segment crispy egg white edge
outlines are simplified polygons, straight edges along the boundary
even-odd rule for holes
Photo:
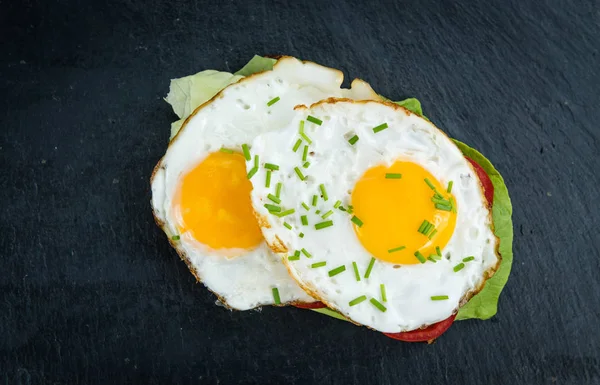
[[[277,62],[272,70],[250,76],[225,88],[211,100],[202,105],[187,119],[178,135],[172,140],[164,156],[155,167],[151,181],[152,198],[151,202],[156,222],[168,236],[170,242],[198,280],[203,282],[229,308],[244,310],[273,303],[272,286],[278,286],[282,304],[293,302],[314,302],[313,298],[304,292],[289,275],[279,257],[273,253],[264,242],[246,254],[232,258],[224,258],[221,254],[199,243],[188,234],[180,234],[180,241],[173,241],[170,236],[177,234],[176,221],[170,210],[179,179],[191,166],[199,163],[209,154],[223,148],[238,148],[244,143],[251,143],[256,134],[281,129],[294,115],[293,108],[298,104],[309,104],[327,97],[335,96],[359,99],[378,99],[379,97],[367,83],[357,79],[353,81],[351,89],[342,89],[343,73],[337,70],[289,57],[283,57]],[[267,109],[267,102],[277,96],[282,99]]]
[[[457,311],[466,296],[480,288],[487,276],[491,276],[499,261],[496,251],[498,242],[492,231],[491,215],[475,173],[460,151],[449,138],[432,124],[400,107],[388,103],[368,102],[355,103],[331,100],[318,103],[309,109],[299,108],[296,116],[287,128],[278,132],[261,135],[254,139],[253,147],[265,161],[278,164],[280,168],[273,181],[283,180],[282,205],[296,210],[296,215],[282,218],[271,215],[263,205],[268,202],[266,196],[271,191],[254,182],[252,199],[256,212],[269,225],[262,228],[268,244],[278,244],[291,251],[302,248],[311,239],[313,258],[292,262],[284,260],[291,274],[303,287],[334,309],[356,322],[383,332],[396,332],[409,331],[444,320]],[[317,192],[320,182],[327,186],[330,205],[340,198],[347,207],[353,185],[367,169],[381,163],[391,164],[399,154],[404,154],[401,158],[421,164],[444,185],[450,180],[454,181],[454,193],[458,206],[457,223],[454,234],[442,252],[445,258],[437,263],[406,265],[396,268],[391,263],[376,261],[369,279],[356,282],[351,264],[353,260],[357,262],[361,275],[365,272],[371,257],[356,237],[348,214],[335,209],[332,217],[335,226],[319,231],[314,230],[315,216],[309,226],[301,226],[299,216],[304,213],[301,202],[309,203],[310,195]],[[313,164],[304,173],[311,176],[308,183],[311,187],[305,190],[294,187],[300,182],[292,168],[301,164],[289,151],[277,151],[289,148],[296,139],[299,121],[306,118],[309,114],[324,120],[323,126],[305,125],[306,132],[313,141],[310,150],[328,156],[308,158]],[[350,308],[347,303],[362,294],[381,300],[379,283],[386,283],[388,300],[386,313],[379,312],[367,301]],[[455,273],[452,268],[470,254],[477,260],[466,264],[464,269]],[[330,278],[326,272],[340,264],[346,264],[346,272]],[[361,138],[353,147],[347,143],[348,132],[356,133]],[[361,115],[362,124],[350,124],[348,116],[354,112]],[[389,128],[376,135],[371,128],[388,121]],[[338,255],[353,255],[344,261],[328,261],[334,251]],[[327,268],[311,269],[309,265],[322,260],[328,260]],[[333,136],[339,137],[339,147],[334,150],[327,146]],[[432,295],[450,295],[448,301],[430,301]],[[391,289],[398,281],[404,295],[396,296]],[[443,151],[444,155],[425,152],[430,145]],[[427,286],[432,279],[441,283],[433,289]],[[283,226],[284,220],[293,225],[292,232]],[[480,226],[465,226],[473,218]],[[257,180],[264,178],[264,170],[260,169]],[[345,168],[353,173],[351,178],[344,173]],[[382,149],[377,145],[380,140],[386,141]],[[332,123],[339,124],[345,129],[332,127]],[[299,239],[298,232],[304,232],[305,238]],[[453,250],[464,250],[461,254]],[[430,157],[442,157],[436,160]]]

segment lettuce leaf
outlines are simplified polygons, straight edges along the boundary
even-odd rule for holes
[[[256,55],[244,66],[244,67],[235,73],[235,75],[248,76],[260,72],[266,71],[272,69],[277,60]]]

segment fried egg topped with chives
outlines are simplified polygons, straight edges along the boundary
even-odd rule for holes
[[[256,135],[276,130],[287,125],[295,115],[294,106],[314,102],[332,96],[360,99],[379,98],[367,84],[359,80],[353,81],[351,90],[340,88],[344,77],[340,71],[285,56],[275,64],[273,70],[253,75],[227,87],[208,102],[199,107],[187,120],[155,168],[152,180],[152,205],[156,220],[170,238],[172,244],[197,278],[205,284],[229,308],[244,310],[267,304],[283,304],[291,302],[314,302],[313,298],[304,292],[289,275],[280,258],[272,253],[265,243],[250,200],[251,178],[266,188],[273,188],[276,183],[267,174],[255,175],[255,171],[246,172],[246,161],[262,164],[258,154],[249,146]]]
[[[257,182],[270,172],[276,190],[253,181],[252,203],[263,224],[262,230],[269,245],[280,252],[291,274],[306,291],[353,321],[383,332],[394,333],[414,330],[446,319],[479,290],[498,266],[497,241],[492,231],[491,215],[478,178],[469,163],[451,140],[430,122],[394,104],[371,101],[356,102],[331,98],[309,107],[297,106],[297,115],[284,130],[260,135],[253,141],[253,150],[265,163],[257,170]],[[274,200],[274,191],[280,191]]]

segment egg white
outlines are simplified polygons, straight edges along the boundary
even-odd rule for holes
[[[431,123],[402,108],[388,103],[339,101],[331,100],[318,103],[310,108],[301,107],[286,129],[257,136],[253,143],[253,150],[263,161],[278,164],[281,170],[273,173],[273,181],[283,183],[281,207],[295,210],[294,214],[280,218],[269,213],[264,204],[269,203],[267,195],[273,192],[257,181],[263,180],[265,171],[262,167],[253,181],[252,202],[256,212],[264,220],[263,233],[269,244],[286,251],[283,256],[305,248],[313,258],[302,257],[297,261],[284,260],[294,278],[308,291],[353,321],[383,332],[395,333],[412,330],[441,321],[451,316],[472,293],[478,290],[500,261],[496,253],[497,241],[492,231],[491,216],[478,179],[471,166],[451,140]],[[351,262],[355,261],[362,277],[366,271],[372,256],[361,244],[354,232],[348,213],[336,209],[328,219],[335,223],[332,227],[316,231],[314,224],[324,220],[315,214],[315,208],[325,212],[339,199],[347,208],[355,184],[366,170],[380,164],[390,165],[400,159],[417,163],[427,170],[444,185],[454,180],[453,194],[458,206],[456,226],[452,237],[442,251],[444,257],[437,263],[399,265],[377,260],[368,279],[357,282]],[[302,164],[301,155],[290,150],[298,136],[299,121],[305,120],[309,114],[324,121],[320,126],[305,122],[305,132],[311,140],[308,168],[300,168],[307,178],[302,182],[293,169]],[[386,311],[382,312],[367,301],[351,307],[348,302],[362,295],[381,301],[380,284],[385,284],[387,293]],[[318,185],[324,183],[329,200],[318,199],[318,207],[311,207],[308,214],[302,203],[311,204],[311,196],[320,194]],[[452,268],[468,256],[474,256],[476,260],[466,263],[462,271],[454,272]],[[346,266],[346,271],[330,278],[327,271],[342,265]],[[387,121],[389,128],[378,133],[373,133],[373,128]],[[355,134],[361,139],[351,146],[346,139]],[[309,226],[301,225],[300,215],[309,215]],[[450,298],[444,301],[432,301],[431,296],[446,295]],[[326,261],[326,267],[311,268],[312,263]],[[292,231],[283,226],[284,221],[293,226]]]
[[[352,89],[341,89],[343,75],[340,71],[289,57],[282,57],[271,70],[245,78],[227,87],[208,102],[199,107],[187,120],[181,130],[170,144],[164,156],[155,168],[151,183],[153,212],[157,222],[169,237],[177,233],[177,215],[172,209],[174,197],[181,178],[210,154],[222,148],[239,149],[243,143],[251,143],[256,135],[277,130],[286,125],[295,115],[293,108],[299,104],[309,104],[325,98],[334,96],[361,99],[379,98],[366,82],[359,80],[352,81]],[[256,249],[243,251],[239,256],[240,250],[214,250],[200,243],[189,234],[181,234],[179,240],[171,242],[196,276],[230,308],[243,310],[274,303],[272,288],[277,287],[282,303],[297,302],[314,302],[313,298],[306,294],[289,275],[279,257],[273,254],[263,241]],[[266,104],[276,96],[281,99],[270,107]]]

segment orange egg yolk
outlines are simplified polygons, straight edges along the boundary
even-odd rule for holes
[[[249,250],[255,248],[262,242],[263,238],[252,208],[250,197],[252,186],[247,177],[244,157],[237,153],[213,152],[194,168],[184,175],[179,184],[176,197],[173,205],[181,234],[188,233],[200,242],[214,249],[240,249]]]
[[[354,213],[362,222],[362,226],[353,225],[357,236],[364,247],[377,259],[397,264],[407,264],[424,263],[423,258],[436,258],[438,248],[442,250],[452,236],[456,222],[456,203],[452,195],[429,172],[419,165],[411,162],[397,161],[388,167],[381,165],[368,169],[356,184],[351,197]],[[431,224],[426,232],[423,226],[426,221]]]

